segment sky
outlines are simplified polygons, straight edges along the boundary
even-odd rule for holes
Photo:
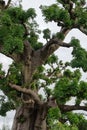
[[[54,22],[46,24],[43,19],[45,18],[42,18],[42,15],[39,7],[41,6],[39,5],[49,5],[56,2],[56,0],[23,0],[22,4],[24,9],[27,9],[31,7],[36,9],[37,14],[38,14],[36,19],[39,25],[39,28],[43,30],[43,29],[48,28],[51,30],[52,30],[53,33],[59,31],[60,28],[56,26],[56,24]],[[71,37],[75,37],[79,39],[81,43],[81,45],[85,48],[87,48],[87,42],[86,44],[87,38],[87,36],[86,36],[77,29],[73,29],[67,36],[65,39],[66,42],[70,42],[71,38]],[[72,49],[68,48],[70,49],[67,49],[62,47],[58,49],[59,50],[55,52],[56,54],[57,56],[58,54],[59,59],[63,60],[64,62],[68,60],[69,61],[70,61],[72,57],[71,54]],[[11,111],[12,112],[8,112],[6,117],[4,117],[4,118],[0,116],[0,129],[1,129],[3,122],[8,125],[10,126],[12,125],[13,117],[15,112]],[[13,63],[12,62],[12,59],[9,58],[1,54],[0,55],[0,63],[4,64],[3,65],[3,69],[6,71],[8,70],[9,64]],[[87,74],[84,74],[83,79],[85,79]],[[41,35],[40,40],[44,40],[43,39]],[[17,3],[17,0],[14,0],[15,3]]]

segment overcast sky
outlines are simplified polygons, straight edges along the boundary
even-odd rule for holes
[[[47,24],[43,21],[42,15],[40,9],[39,10],[40,5],[49,5],[57,1],[53,0],[23,0],[23,7],[24,9],[28,9],[30,7],[35,8],[37,13],[38,14],[36,19],[39,25],[40,25],[39,28],[43,30],[45,28],[51,28],[49,29],[53,31],[51,32],[57,32],[59,29],[54,22]],[[67,36],[65,40],[67,42],[69,42],[72,36],[73,36],[79,39],[81,43],[81,45],[86,48],[87,48],[87,36],[86,36],[78,30],[77,29],[73,29]],[[69,60],[67,61],[71,60],[72,57],[70,53],[71,53],[72,49],[68,49],[64,48],[61,47],[57,52],[56,50],[56,53],[60,59],[65,61]],[[1,118],[0,116],[0,130],[3,123],[4,122],[10,125],[12,124],[12,123],[14,112],[10,112],[8,113],[6,118]],[[3,63],[3,70],[4,68],[7,72],[8,66],[12,61],[11,59],[6,57],[1,54],[0,55],[0,62]],[[42,37],[39,39],[42,40]],[[16,1],[18,0],[13,0]],[[86,77],[85,75],[84,77]]]

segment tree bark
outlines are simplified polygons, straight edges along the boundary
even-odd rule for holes
[[[33,106],[30,104],[24,104],[17,108],[16,113],[14,118],[13,127],[12,125],[12,130],[47,130],[46,125],[46,113],[47,111],[45,105],[40,107],[40,106],[37,105],[37,104],[34,106]]]
[[[40,49],[36,51],[32,49],[29,42],[27,41],[24,42],[24,50],[22,55],[20,55],[18,59],[15,57],[13,57],[15,62],[21,62],[23,64],[22,69],[23,82],[22,87],[18,86],[19,85],[14,85],[10,84],[10,88],[11,87],[14,89],[23,93],[25,102],[30,100],[29,99],[29,95],[31,97],[30,99],[34,101],[35,102],[29,103],[30,102],[23,104],[16,109],[16,113],[14,118],[13,127],[12,125],[12,130],[47,130],[46,117],[48,109],[49,108],[47,107],[52,105],[52,101],[51,104],[42,103],[38,98],[34,91],[30,90],[31,89],[29,85],[32,80],[33,75],[38,67],[43,64],[44,64],[47,59],[53,52],[59,48],[59,46],[70,47],[70,45],[66,43],[61,41],[58,39],[51,39],[47,44]]]

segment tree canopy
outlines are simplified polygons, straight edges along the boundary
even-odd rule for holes
[[[87,121],[83,114],[77,113],[77,114],[72,111],[77,110],[82,110],[87,111],[87,104],[85,103],[81,105],[82,101],[87,100],[87,81],[84,81],[81,79],[82,75],[80,70],[82,69],[85,72],[87,72],[87,50],[80,45],[80,39],[73,37],[69,43],[64,42],[64,40],[70,31],[75,28],[79,30],[87,36],[87,5],[85,0],[57,0],[53,4],[48,6],[42,5],[40,7],[43,16],[46,23],[54,21],[55,24],[60,28],[59,32],[52,34],[51,29],[47,28],[43,30],[38,29],[39,25],[35,19],[37,15],[35,9],[31,7],[27,10],[24,10],[20,1],[19,0],[19,5],[13,5],[11,0],[8,0],[7,5],[4,0],[0,0],[0,52],[13,60],[12,64],[10,65],[7,74],[2,68],[2,64],[0,64],[0,89],[4,94],[4,96],[0,95],[0,115],[5,116],[7,111],[13,110],[17,110],[20,106],[24,106],[27,104],[31,109],[30,111],[34,110],[37,114],[35,115],[36,122],[34,119],[35,126],[33,127],[34,124],[30,125],[26,130],[37,130],[36,125],[40,126],[39,116],[42,116],[42,120],[46,119],[46,125],[47,129],[52,130],[78,130],[87,129]],[[55,51],[61,47],[72,48],[72,59],[69,63],[68,61],[64,63],[62,60],[59,60],[58,55],[55,55]],[[23,124],[26,120],[22,110],[22,114],[17,115],[17,121]],[[75,97],[75,104],[67,105],[67,102],[73,97]],[[43,35],[43,39],[45,39],[45,43],[39,41],[40,35],[44,34]],[[44,96],[38,91],[43,90]],[[39,113],[35,110],[40,110]],[[16,130],[15,127],[11,130]],[[43,113],[41,109],[42,109],[43,107]]]

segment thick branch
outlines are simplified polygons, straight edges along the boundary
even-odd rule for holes
[[[47,42],[47,44],[42,47],[39,51],[40,51],[40,55],[43,62],[44,63],[49,56],[61,46],[63,47],[67,47],[67,48],[71,47],[71,45],[61,41],[57,38],[53,38],[55,39],[51,39],[51,40]]]
[[[82,110],[87,111],[87,106],[82,106],[70,105],[62,105],[58,104],[58,106],[62,112],[66,112],[76,110]]]
[[[62,112],[67,112],[75,110],[82,110],[87,111],[87,106],[83,106],[75,105],[65,105],[57,104],[56,101],[55,97],[52,97],[48,99],[48,106],[51,107],[59,107]]]
[[[55,39],[51,39],[48,43],[48,47],[49,46],[53,44],[58,44],[60,46],[65,47],[69,47],[67,48],[71,47],[71,45],[64,42],[63,42],[57,38],[53,38]]]
[[[34,50],[33,49],[28,41],[24,41],[24,48],[23,57],[21,58],[25,58],[22,60],[24,60],[26,64],[30,64],[28,62],[30,61],[32,54]]]
[[[29,89],[23,88],[20,86],[13,84],[10,83],[9,86],[14,89],[20,92],[31,95],[34,100],[37,104],[42,105],[42,104],[44,102],[40,101],[40,99],[37,94],[33,91]]]
[[[25,42],[24,40],[24,50],[28,56],[29,55],[30,55],[32,50],[33,50],[29,42],[28,41],[27,39]]]
[[[85,29],[82,27],[77,28],[83,33],[86,35],[87,35],[87,29]]]

